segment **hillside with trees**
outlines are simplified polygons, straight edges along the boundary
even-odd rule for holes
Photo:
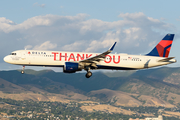
[[[0,71],[0,98],[19,100],[47,101],[67,103],[72,102],[85,102],[106,104],[116,107],[141,107],[139,106],[148,107],[162,107],[168,109],[175,108],[180,106],[180,68],[174,68],[163,67],[159,68],[135,71],[112,71],[94,72],[92,77],[88,79],[84,77],[84,73],[67,74],[59,72],[55,72],[51,70],[36,71],[32,70],[25,70],[26,73],[22,75],[19,70],[5,71]],[[88,110],[88,107],[81,107],[85,110]]]

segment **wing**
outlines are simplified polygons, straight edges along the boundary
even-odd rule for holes
[[[79,62],[88,63],[94,63],[104,60],[106,56],[107,55],[112,52],[116,44],[116,41],[107,51],[100,54],[96,56],[92,57],[89,58],[81,61]]]

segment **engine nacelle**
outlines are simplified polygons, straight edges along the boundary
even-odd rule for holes
[[[83,68],[83,66],[78,63],[70,62],[65,62],[65,64],[63,70],[64,73],[75,73],[77,71],[81,71]]]

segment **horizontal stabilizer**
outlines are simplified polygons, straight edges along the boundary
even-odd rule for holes
[[[168,58],[162,59],[157,62],[167,62],[172,59],[176,57],[170,57]]]

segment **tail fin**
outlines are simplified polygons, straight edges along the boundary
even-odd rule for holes
[[[154,56],[165,57],[167,58],[169,54],[173,40],[174,36],[174,34],[167,34],[156,46],[151,52],[146,55],[150,56]]]

